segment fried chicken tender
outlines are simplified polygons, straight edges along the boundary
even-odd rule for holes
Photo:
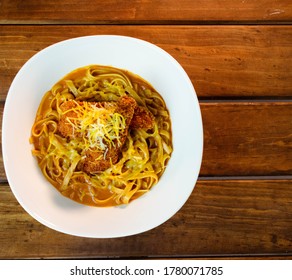
[[[119,141],[120,145],[110,146],[105,154],[98,150],[88,150],[85,152],[86,158],[81,162],[83,171],[90,173],[94,173],[106,170],[113,164],[117,163],[121,149],[124,144],[126,140],[130,124],[134,114],[134,111],[137,105],[135,99],[126,96],[121,98],[117,101],[116,106],[115,112],[121,114],[125,119],[126,124],[125,128],[120,136],[120,140]]]
[[[114,145],[110,145],[105,151],[95,148],[90,148],[83,151],[84,155],[77,168],[87,173],[96,173],[108,169],[113,164],[117,163],[122,148],[125,142],[130,128],[144,128],[148,129],[153,127],[154,123],[154,116],[145,108],[137,105],[136,101],[131,97],[127,96],[123,96],[116,102],[90,102],[91,105],[109,110],[122,115],[125,120],[125,127],[120,135],[119,141],[115,140]],[[61,104],[60,108],[64,113],[58,123],[58,132],[64,137],[70,139],[83,137],[82,132],[74,130],[74,122],[78,115],[75,109],[79,106],[84,106],[86,101],[78,101],[70,100]]]
[[[134,114],[132,120],[130,124],[130,128],[137,129],[141,129],[139,128],[145,129],[149,129],[153,128],[154,124],[154,117],[152,113],[144,107],[140,106],[137,106],[134,112]]]

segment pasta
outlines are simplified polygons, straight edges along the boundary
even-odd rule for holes
[[[58,82],[44,95],[38,109],[34,123],[32,127],[30,140],[33,145],[32,154],[36,157],[39,166],[46,179],[63,195],[73,200],[86,205],[105,207],[126,204],[146,193],[156,184],[163,173],[172,153],[171,121],[168,110],[162,97],[149,83],[138,76],[128,71],[108,66],[91,65],[74,70]]]

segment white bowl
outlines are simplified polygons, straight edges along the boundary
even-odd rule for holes
[[[129,37],[120,36],[103,35],[76,38],[64,41],[50,46],[33,56],[20,70],[12,83],[5,103],[2,132],[3,158],[7,177],[11,188],[15,196],[24,209],[33,217],[44,225],[61,232],[77,236],[101,238],[121,237],[140,233],[151,229],[163,223],[175,214],[184,204],[192,192],[197,180],[201,164],[203,145],[203,130],[200,109],[196,94],[192,84],[186,73],[176,60],[161,48],[142,40]],[[108,65],[128,70],[139,75],[151,83],[164,99],[169,110],[172,122],[173,144],[174,150],[163,175],[157,184],[148,193],[125,206],[100,208],[81,205],[61,195],[43,176],[32,153],[29,139],[36,112],[42,97],[52,86],[66,74],[79,67],[91,64]]]

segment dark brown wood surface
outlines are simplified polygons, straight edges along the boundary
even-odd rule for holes
[[[191,196],[177,214],[160,226],[147,232],[133,236],[113,239],[96,239],[75,237],[57,232],[42,225],[25,212],[12,193],[6,178],[2,157],[0,159],[0,259],[33,258],[211,258],[233,259],[240,258],[266,259],[277,258],[292,259],[292,25],[292,2],[287,0],[193,1],[189,0],[177,1],[91,1],[84,5],[79,1],[19,1],[0,0],[0,112],[2,117],[6,97],[13,78],[24,63],[37,52],[54,43],[70,38],[89,35],[110,34],[132,36],[152,42],[170,53],[186,70],[196,90],[200,102],[204,129],[204,153],[199,179]]]
[[[190,198],[182,209],[163,225],[144,233],[134,236],[112,239],[95,239],[75,237],[56,232],[42,225],[29,216],[16,201],[7,186],[1,186],[0,190],[3,198],[0,202],[0,210],[3,216],[0,221],[1,228],[7,229],[0,235],[1,248],[0,253],[2,257],[15,258],[37,258],[92,257],[96,258],[115,257],[133,258],[150,257],[171,257],[175,258],[184,257],[219,257],[234,256],[241,257],[269,255],[291,257],[291,232],[285,227],[292,222],[292,215],[291,211],[292,203],[290,199],[292,195],[291,180],[200,180]],[[13,242],[6,242],[13,238]]]
[[[95,24],[128,23],[134,24],[145,23],[164,23],[169,24],[185,22],[194,22],[201,21],[208,22],[216,21],[220,22],[245,21],[290,21],[292,12],[292,3],[288,0],[261,0],[257,1],[243,0],[199,0],[195,1],[191,0],[152,0],[148,1],[134,0],[130,1],[118,0],[110,0],[102,2],[96,1],[62,0],[64,1],[53,0],[49,1],[41,0],[1,0],[0,23],[8,24],[21,23],[25,24],[29,23],[60,24],[91,23]]]
[[[146,40],[156,44],[168,52],[181,63],[193,82],[198,95],[201,99],[212,98],[220,99],[244,97],[248,98],[260,97],[264,98],[271,97],[275,98],[292,96],[292,75],[291,71],[292,59],[292,52],[291,48],[292,34],[290,26],[284,25],[270,26],[263,25],[250,26],[234,25],[230,26],[210,25],[154,25],[138,26],[128,25],[124,26],[112,25],[104,25],[100,26],[92,25],[87,26],[79,25],[75,26],[59,25],[55,26],[29,25],[22,26],[6,25],[0,25],[0,70],[2,74],[0,78],[1,85],[0,90],[0,100],[4,101],[12,80],[19,69],[29,58],[44,48],[56,42],[74,37],[101,34],[126,35]]]

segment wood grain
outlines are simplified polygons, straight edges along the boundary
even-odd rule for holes
[[[283,102],[231,102],[221,103],[200,103],[201,107],[204,131],[204,144],[203,159],[200,176],[254,176],[259,175],[263,176],[292,175],[292,167],[291,163],[292,155],[292,102],[287,103]],[[3,161],[1,156],[0,165],[0,181],[6,182],[6,177],[3,165]],[[0,113],[3,109],[3,102],[0,108]]]
[[[205,103],[201,104],[204,130],[204,149],[203,162],[200,174],[206,176],[224,176],[229,175],[233,176],[276,175],[292,175],[292,167],[291,163],[292,155],[292,103],[278,102],[232,102],[228,103]]]
[[[215,181],[199,181],[189,199],[182,209],[169,220],[160,226],[147,232],[129,237],[110,239],[95,239],[76,237],[57,232],[42,225],[27,214],[18,203],[11,192],[9,187],[4,185],[0,186],[0,258],[75,258],[92,257],[97,258],[132,257],[136,258],[155,257],[212,257],[219,256],[256,257],[258,252],[267,256],[292,256],[292,204],[291,199],[292,195],[291,180],[267,180],[255,181],[251,180],[237,181]]]
[[[110,0],[101,3],[97,0],[88,1],[84,2],[75,0],[51,1],[29,0],[24,1],[20,0],[1,0],[0,23],[5,24],[20,24],[27,23],[44,24],[93,23],[97,24],[104,23],[141,23],[145,24],[162,23],[193,22],[205,22],[254,21],[258,22],[263,21],[267,22],[292,20],[292,5],[290,0],[262,0],[254,1],[244,0],[240,1],[226,0],[222,1],[210,0],[182,0],[178,1],[172,0],[167,1],[155,0],[142,1],[138,0],[131,1],[117,0]]]
[[[180,0],[136,0],[130,1],[118,0],[98,1],[56,0],[0,0],[0,113],[2,118],[4,105],[11,82],[24,63],[36,53],[57,42],[80,36],[109,34],[132,36],[154,43],[168,52],[183,66],[192,81],[200,101],[204,130],[204,155],[199,180],[189,199],[177,214],[160,226],[147,232],[129,237],[110,239],[95,239],[76,237],[57,232],[42,225],[25,212],[16,200],[9,187],[4,170],[1,145],[0,158],[0,259],[43,258],[115,258],[248,259],[292,259],[292,120],[292,27],[292,0],[221,0]]]
[[[292,97],[292,72],[290,68],[292,64],[292,29],[288,26],[16,26],[0,26],[0,100],[4,101],[13,78],[25,62],[35,54],[46,47],[57,42],[74,37],[89,35],[107,34],[132,36],[149,41],[159,46],[171,54],[183,67],[192,81],[200,99],[241,98],[271,98]]]

